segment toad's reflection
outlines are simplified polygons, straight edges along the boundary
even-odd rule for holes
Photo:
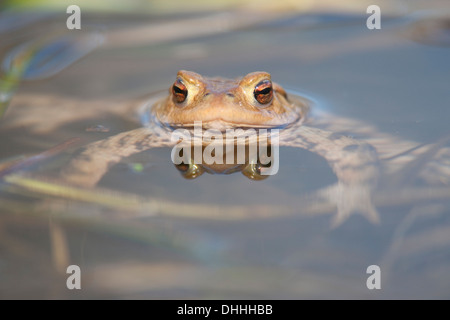
[[[245,161],[239,161],[238,156],[238,149],[236,146],[233,152],[230,152],[223,155],[223,161],[218,161],[221,163],[214,163],[210,164],[202,163],[196,163],[193,158],[189,158],[181,154],[182,162],[174,165],[185,179],[196,179],[204,173],[215,174],[230,174],[240,172],[249,179],[258,181],[266,179],[271,175],[277,174],[278,168],[278,146],[268,145],[266,152],[261,152],[253,156],[252,157],[248,147],[245,148]],[[202,152],[205,152],[205,147],[202,147]],[[193,146],[190,154],[194,153]],[[231,157],[235,161],[229,161]],[[183,153],[182,149],[179,153]]]

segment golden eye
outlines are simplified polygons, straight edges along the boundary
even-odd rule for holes
[[[189,179],[194,179],[198,177],[203,174],[204,170],[201,166],[196,164],[190,163],[184,164],[186,163],[182,163],[177,165],[176,166],[176,167],[180,172],[184,178]]]
[[[242,174],[246,176],[248,178],[252,180],[263,180],[269,177],[269,175],[262,175],[261,172],[261,167],[264,166],[258,163],[254,164],[255,163],[250,163],[242,170]]]
[[[254,92],[254,96],[257,101],[261,104],[265,105],[271,102],[273,98],[273,93],[272,82],[269,80],[262,80],[262,81],[258,83],[255,87]]]
[[[175,82],[172,87],[172,93],[176,102],[179,103],[181,103],[185,101],[187,97],[188,93],[188,91],[186,87],[182,82],[181,79],[178,78]]]

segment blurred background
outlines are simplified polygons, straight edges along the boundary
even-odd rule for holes
[[[360,14],[360,8],[366,8],[370,5],[375,4],[392,13],[406,13],[421,10],[432,10],[438,8],[444,8],[447,2],[443,0],[419,1],[421,0],[401,1],[377,1],[377,3],[361,0],[347,0],[339,3],[329,0],[320,0],[316,1],[310,0],[287,0],[275,2],[267,0],[258,1],[254,0],[241,1],[235,0],[221,0],[212,2],[203,0],[190,1],[188,4],[184,1],[175,0],[168,3],[162,0],[156,0],[152,1],[144,0],[135,0],[127,3],[117,0],[108,1],[104,0],[95,1],[81,0],[75,2],[51,0],[7,0],[2,2],[2,8],[6,9],[21,10],[37,10],[54,11],[63,10],[73,3],[90,12],[117,13],[136,13],[161,15],[168,14],[186,14],[196,12],[218,11],[229,10],[250,10],[258,12],[288,12],[292,13],[297,12],[342,12],[347,13],[351,12]]]
[[[266,71],[285,88],[314,100],[318,108],[338,115],[358,119],[400,139],[424,144],[447,141],[449,112],[450,1],[314,1],[310,0],[260,1],[71,1],[7,0],[0,3],[0,298],[65,299],[96,298],[198,299],[403,298],[450,298],[450,237],[448,180],[435,187],[407,178],[415,168],[403,171],[402,184],[377,198],[381,224],[373,225],[360,215],[353,216],[337,228],[329,228],[335,209],[308,195],[337,181],[325,160],[306,151],[289,148],[282,149],[280,173],[263,181],[250,181],[242,175],[204,175],[194,180],[184,180],[170,161],[170,149],[158,148],[138,154],[115,166],[93,190],[73,190],[56,182],[59,170],[84,144],[141,126],[136,107],[154,93],[169,89],[179,69],[191,70],[207,76],[239,77],[256,70]],[[375,263],[382,267],[382,291],[366,289],[366,268]],[[82,290],[68,290],[66,268],[73,263],[81,267]],[[367,30],[367,7],[374,3],[381,8],[381,30]],[[81,30],[67,30],[67,6],[75,4],[81,8]]]

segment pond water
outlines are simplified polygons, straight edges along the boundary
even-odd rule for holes
[[[336,208],[311,196],[316,191],[336,183],[337,179],[325,159],[303,149],[281,147],[279,173],[261,181],[251,181],[239,173],[227,175],[205,174],[194,180],[184,179],[170,160],[170,148],[157,148],[134,155],[113,167],[94,189],[77,189],[78,193],[54,183],[61,167],[77,154],[83,144],[141,126],[135,106],[141,104],[150,93],[169,89],[179,69],[192,70],[204,75],[235,78],[257,70],[270,72],[273,80],[285,88],[311,97],[319,109],[343,118],[349,117],[374,126],[381,132],[422,144],[438,143],[439,149],[448,147],[450,44],[450,16],[429,13],[385,18],[380,31],[366,29],[366,16],[328,14],[245,16],[239,13],[207,13],[161,18],[119,16],[109,17],[87,17],[82,31],[61,31],[62,18],[43,14],[33,19],[21,17],[23,25],[0,26],[3,67],[2,103],[11,101],[0,123],[0,161],[4,163],[34,155],[72,138],[81,139],[54,156],[35,160],[2,173],[0,197],[0,298],[254,298],[258,299],[341,298],[450,298],[450,260],[449,179],[443,175],[441,183],[428,184],[415,178],[415,171],[430,159],[421,158],[398,175],[400,183],[385,186],[373,195],[381,223],[373,224],[360,214],[353,214],[337,227],[330,227]],[[82,273],[82,291],[66,290],[67,264],[80,266]],[[381,290],[367,290],[367,270],[371,264],[381,267]],[[8,72],[14,62],[26,70],[14,77]]]

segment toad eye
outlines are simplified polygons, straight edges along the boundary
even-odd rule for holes
[[[198,177],[203,174],[204,171],[202,167],[199,165],[190,162],[188,163],[182,163],[174,166],[176,166],[176,167],[180,172],[184,178],[189,179],[194,179]]]
[[[262,175],[261,170],[262,167],[264,166],[259,163],[255,163],[257,164],[249,164],[242,170],[242,174],[246,176],[248,178],[252,180],[263,180],[269,177],[269,175]]]
[[[255,87],[254,92],[254,96],[257,101],[261,104],[265,105],[271,102],[273,97],[273,93],[272,82],[269,80],[262,80],[262,81],[258,83]]]
[[[176,102],[179,103],[181,103],[185,101],[187,97],[188,93],[188,91],[186,87],[182,82],[181,79],[177,79],[173,85],[172,88],[172,93]]]

